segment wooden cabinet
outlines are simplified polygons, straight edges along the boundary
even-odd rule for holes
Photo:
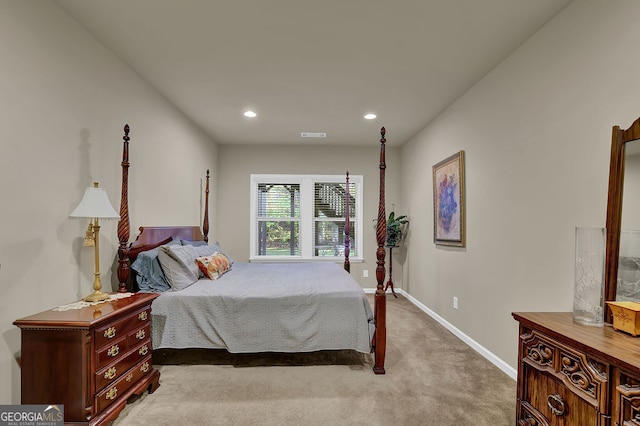
[[[544,425],[581,426],[591,425],[604,426],[640,426],[640,339],[612,329],[609,323],[600,328],[573,323],[572,313],[557,313],[513,313],[513,317],[520,323],[519,337],[516,424],[520,426],[540,426]]]
[[[152,365],[151,322],[151,304],[157,294],[138,293],[131,296],[79,309],[45,311],[13,322],[21,329],[21,404],[64,404],[65,424],[70,422],[91,425],[106,423],[116,418],[131,396],[142,393],[147,390],[151,393],[158,387],[160,374]]]

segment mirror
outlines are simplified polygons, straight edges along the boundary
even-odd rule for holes
[[[613,127],[612,138],[608,198],[606,232],[605,287],[605,300],[612,301],[622,299],[634,299],[640,302],[640,213],[640,197],[635,196],[640,188],[640,139],[640,117],[626,131],[617,126]],[[612,315],[607,304],[605,310],[605,321],[612,322]],[[617,289],[620,277],[620,290]]]
[[[618,269],[616,287],[616,301],[640,301],[640,198],[637,194],[640,194],[640,140],[634,140],[625,143],[624,164],[624,183],[622,189],[622,206],[621,227]]]

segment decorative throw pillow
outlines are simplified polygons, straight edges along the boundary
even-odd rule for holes
[[[222,253],[217,252],[210,256],[205,256],[196,258],[197,265],[204,274],[206,276],[213,281],[217,279],[231,268],[231,264],[228,258]]]
[[[217,240],[214,244],[209,244],[195,245],[197,253],[198,253],[198,257],[206,256],[210,256],[217,252],[224,254],[229,260],[232,265],[234,260],[226,251],[222,249]]]

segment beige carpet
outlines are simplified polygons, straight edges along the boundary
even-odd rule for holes
[[[375,375],[371,369],[373,362],[371,355],[348,351],[331,351],[308,354],[230,354],[225,351],[160,351],[154,353],[154,361],[161,372],[160,387],[152,394],[146,394],[126,407],[114,424],[118,426],[141,425],[433,425],[439,426],[469,424],[488,426],[513,425],[515,421],[516,382],[405,299],[387,298],[387,336],[386,375]]]

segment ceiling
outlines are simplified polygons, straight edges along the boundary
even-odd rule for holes
[[[58,4],[218,143],[363,145],[379,140],[379,127],[386,126],[388,146],[400,146],[411,138],[565,7],[570,0],[176,0],[57,0]],[[301,138],[301,132],[326,132],[326,138]],[[258,116],[250,119],[241,114],[249,108]],[[365,113],[377,113],[375,120],[364,120]]]

